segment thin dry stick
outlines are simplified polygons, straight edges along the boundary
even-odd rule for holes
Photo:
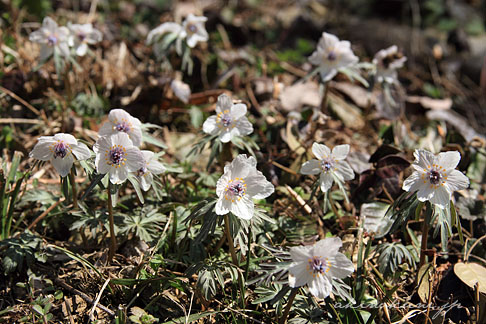
[[[71,172],[69,173],[69,177],[71,184],[72,190],[73,204],[73,208],[76,209],[78,208],[77,189],[75,181],[74,169],[72,168],[71,167]]]
[[[55,208],[66,199],[63,197],[53,204],[46,210],[33,221],[27,228],[27,230],[31,230],[36,224],[44,218]]]
[[[34,113],[44,119],[44,121],[48,126],[48,122],[44,115],[40,114],[42,113],[34,107],[23,99],[10,90],[0,86],[0,91],[7,93],[10,96],[25,106]]]
[[[109,277],[104,283],[97,297],[89,314],[89,319],[92,321],[96,320],[95,319],[93,315],[94,315],[94,312],[99,302],[103,292],[107,286],[111,279]]]
[[[72,293],[78,295],[89,304],[93,304],[94,303],[93,299],[84,293],[72,287],[63,281],[57,278],[54,278],[54,282],[59,285],[65,289],[69,290]],[[108,314],[113,317],[115,316],[115,313],[106,307],[100,304],[97,304],[96,307],[102,310]]]
[[[285,324],[287,321],[288,316],[292,305],[296,295],[298,291],[298,288],[293,288],[288,300],[288,301],[281,318],[280,319],[279,324]]]
[[[110,238],[110,248],[108,256],[108,262],[111,262],[115,253],[117,243],[115,234],[114,223],[113,211],[111,193],[111,183],[112,182],[108,181],[107,194],[108,192],[108,210],[109,216]]]

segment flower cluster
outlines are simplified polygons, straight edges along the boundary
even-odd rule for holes
[[[397,69],[401,68],[407,60],[407,57],[403,56],[402,52],[399,52],[397,47],[398,46],[394,45],[386,49],[383,49],[377,52],[374,57],[372,62],[376,68],[375,80],[379,83],[385,82],[391,84],[397,82]]]
[[[254,204],[253,199],[263,199],[271,195],[274,191],[274,186],[266,180],[265,176],[261,172],[256,169],[256,160],[253,156],[248,157],[244,154],[240,154],[229,164],[224,167],[224,175],[217,181],[216,191],[218,198],[216,206],[216,214],[223,215],[230,212],[236,216],[245,219],[252,219],[254,212]]]
[[[165,172],[165,167],[158,162],[154,157],[154,153],[149,151],[142,151],[138,148],[142,143],[142,134],[141,123],[139,119],[132,116],[122,109],[112,109],[108,115],[108,119],[102,126],[99,131],[100,137],[94,145],[94,150],[96,154],[96,158],[95,163],[98,173],[105,174],[109,174],[110,180],[113,184],[120,184],[127,180],[130,171],[135,174],[140,185],[143,190],[147,191],[150,187],[153,180],[153,174],[159,174]]]
[[[213,135],[218,135],[221,142],[226,143],[236,136],[243,136],[251,134],[253,131],[253,127],[246,117],[247,108],[245,104],[233,104],[232,99],[225,94],[223,94],[218,97],[216,108],[216,115],[208,118],[203,125],[203,131],[208,134]]]
[[[455,169],[459,163],[461,156],[459,152],[455,151],[442,152],[437,155],[425,150],[419,149],[414,152],[415,160],[412,166],[415,171],[403,182],[403,190],[410,192],[417,192],[417,197],[420,202],[429,201],[433,204],[443,209],[449,206],[451,196],[454,191],[464,189],[469,186],[469,179],[462,173]]]
[[[183,41],[190,48],[194,48],[198,42],[206,42],[209,37],[204,25],[207,20],[207,18],[203,16],[196,16],[190,13],[183,22],[182,25],[174,22],[167,22],[162,24],[150,31],[147,37],[147,44],[154,44],[161,43],[164,37],[168,37],[168,44],[175,40],[176,44],[176,50],[179,55],[182,55],[182,47]]]
[[[359,61],[358,57],[354,55],[349,41],[341,41],[334,35],[324,32],[318,43],[317,48],[309,58],[310,63],[317,66],[323,82],[330,81],[339,71],[341,69],[352,66]]]
[[[79,160],[84,160],[90,158],[91,152],[85,144],[79,142],[70,134],[59,133],[52,136],[43,136],[39,138],[37,143],[29,154],[30,157],[43,161],[50,161],[58,173],[63,177],[67,176],[73,165],[75,158]]]
[[[120,184],[126,181],[130,172],[135,175],[142,189],[148,191],[153,181],[153,175],[162,173],[167,169],[157,161],[153,152],[145,150],[141,151],[138,147],[142,144],[142,138],[141,121],[121,109],[114,109],[109,112],[108,120],[102,126],[99,132],[100,137],[93,146],[95,154],[95,164],[98,174],[109,174],[109,181],[114,184]],[[79,142],[70,134],[59,133],[53,136],[44,136],[39,138],[38,142],[30,153],[30,157],[43,161],[51,161],[57,172],[64,178],[71,169],[75,159],[84,160],[91,157],[91,152],[85,144]]]
[[[326,192],[331,188],[334,181],[342,182],[354,179],[354,172],[347,162],[343,160],[347,157],[349,150],[349,145],[339,145],[333,148],[332,151],[325,145],[317,143],[314,143],[311,150],[317,159],[313,159],[304,163],[301,168],[301,173],[307,175],[315,175],[320,174],[320,186],[322,191]]]
[[[326,238],[317,242],[311,246],[300,246],[290,248],[292,262],[289,267],[289,287],[299,287],[307,284],[311,293],[318,298],[325,298],[329,296],[332,290],[332,279],[335,278],[341,279],[346,277],[354,272],[354,264],[343,254],[338,252],[342,245],[341,238]]]
[[[88,50],[88,45],[96,44],[102,40],[102,36],[101,32],[93,27],[92,24],[74,24],[68,23],[68,27],[60,26],[50,17],[45,17],[42,24],[41,28],[33,32],[29,36],[29,40],[41,45],[40,61],[44,62],[53,55],[59,55],[65,58],[71,57],[71,49],[73,49],[74,53],[79,56],[84,56]]]

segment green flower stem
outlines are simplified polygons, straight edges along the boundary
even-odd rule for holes
[[[115,253],[117,244],[115,233],[114,224],[113,209],[112,205],[111,188],[111,183],[109,179],[108,182],[107,192],[108,196],[108,212],[109,216],[110,238],[110,248],[108,256],[108,262],[111,262]]]
[[[429,228],[430,216],[431,213],[428,212],[427,207],[423,220],[422,233],[421,246],[420,253],[420,257],[419,270],[425,263],[426,259],[426,255],[425,253],[427,249]],[[430,206],[426,206],[431,208],[433,208]]]
[[[228,243],[231,256],[233,264],[237,266],[238,268],[238,261],[236,253],[234,247],[234,243],[233,238],[231,235],[229,224],[229,219],[228,214],[225,214],[224,216],[225,230]]]
[[[287,321],[288,316],[292,305],[295,298],[299,290],[299,288],[293,288],[289,297],[288,301],[281,318],[280,317],[279,324],[285,324]]]
[[[233,264],[239,268],[238,259],[235,251],[233,238],[231,235],[229,223],[229,219],[228,214],[224,215],[225,230],[228,243],[232,260]],[[238,269],[238,282],[241,298],[241,306],[242,308],[246,308],[245,297],[245,287],[242,274]]]
[[[330,87],[328,82],[324,83],[324,85],[325,88],[324,93],[321,103],[321,112],[327,115],[328,115],[327,102],[327,101],[329,90]]]
[[[71,170],[69,174],[69,178],[71,183],[72,191],[73,204],[73,208],[76,209],[78,208],[77,189],[75,179],[74,170],[72,167]]]

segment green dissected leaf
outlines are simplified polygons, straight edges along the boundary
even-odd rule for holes
[[[440,233],[441,241],[441,246],[443,251],[447,251],[448,238],[452,236],[452,225],[453,227],[451,216],[450,208],[443,209],[436,206],[434,206],[434,210],[432,219],[431,224],[438,222],[434,230],[434,238]]]
[[[3,270],[7,274],[17,271],[21,273],[26,267],[28,268],[34,261],[45,262],[45,256],[39,251],[43,250],[42,241],[40,238],[29,232],[24,232],[18,237],[10,238],[0,241],[0,248],[6,247],[4,249],[0,249],[0,253]]]
[[[405,246],[400,243],[396,242],[390,243],[387,242],[380,245],[376,248],[375,253],[378,257],[377,262],[379,266],[379,271],[386,277],[391,277],[397,274],[401,264],[406,261],[411,267],[415,267],[415,259],[409,250]]]

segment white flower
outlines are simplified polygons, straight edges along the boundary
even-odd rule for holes
[[[66,27],[59,27],[55,21],[49,17],[45,17],[42,24],[41,28],[33,32],[29,36],[29,41],[41,44],[40,61],[44,61],[50,57],[55,51],[59,51],[62,56],[66,57],[70,56],[68,43],[69,31]]]
[[[331,151],[326,145],[314,143],[311,150],[317,159],[313,159],[304,163],[301,168],[301,173],[307,175],[312,174],[310,175],[320,174],[320,184],[322,192],[327,192],[332,186],[334,179],[336,179],[342,182],[348,180],[352,180],[354,177],[354,172],[347,162],[344,161],[349,152],[349,145],[347,144],[335,146]]]
[[[94,45],[102,40],[102,33],[98,30],[93,27],[91,23],[85,24],[73,24],[69,23],[68,27],[71,33],[69,40],[69,44],[71,47],[75,47],[76,55],[80,56],[84,56],[88,49],[88,44]]]
[[[29,156],[42,161],[51,161],[57,172],[63,177],[67,176],[74,162],[73,154],[79,160],[84,160],[90,158],[91,152],[85,144],[79,142],[70,134],[59,133],[52,136],[44,136],[39,138],[37,143],[34,148],[29,154]]]
[[[186,38],[186,43],[190,48],[194,48],[198,42],[206,42],[209,38],[206,30],[204,24],[207,20],[207,18],[203,16],[194,16],[193,14],[189,14],[186,18],[182,24],[182,29],[179,37],[182,39]]]
[[[261,172],[256,169],[256,160],[253,156],[248,157],[244,154],[240,154],[229,164],[225,164],[223,176],[218,180],[216,190],[218,198],[216,206],[216,214],[223,215],[230,212],[234,215],[243,219],[252,219],[254,212],[254,204],[253,199],[262,199],[271,195],[274,191],[274,187],[265,177]]]
[[[130,139],[135,146],[139,147],[142,142],[142,138],[141,123],[139,119],[132,116],[123,109],[112,109],[108,116],[108,120],[102,126],[99,131],[99,135],[103,136],[115,134],[121,132],[123,132],[129,135]]]
[[[134,146],[132,142],[126,133],[121,132],[116,134],[100,137],[92,148],[96,154],[95,164],[98,174],[105,174],[109,173],[110,181],[114,184],[121,184],[128,178],[128,172],[136,172],[146,166],[145,165],[144,158],[140,150]]]
[[[337,251],[343,245],[340,238],[335,237],[333,238],[326,238],[317,242],[312,246],[300,246],[290,248],[290,253],[293,261],[290,265],[289,270],[289,286],[294,288],[307,284],[312,295],[318,298],[325,298],[329,296],[332,290],[332,278],[345,278],[354,272],[354,267],[352,262],[343,254]]]
[[[174,93],[183,103],[187,104],[191,95],[191,90],[188,84],[185,83],[179,80],[174,79],[171,83],[171,88]]]
[[[319,70],[323,82],[326,82],[330,80],[337,74],[338,70],[355,64],[359,61],[358,57],[354,55],[349,41],[340,41],[335,35],[329,34],[324,32],[317,46],[317,50],[309,57],[309,61],[313,64],[319,66]]]
[[[436,155],[426,150],[418,149],[414,151],[415,160],[412,166],[415,170],[410,177],[405,180],[402,187],[404,191],[413,192],[417,191],[417,196],[418,200],[423,202],[427,200],[441,208],[446,208],[449,204],[453,191],[464,189],[469,186],[469,179],[462,173],[455,169],[461,158],[460,152],[454,151],[443,152]]]
[[[387,234],[394,222],[390,219],[385,217],[387,211],[390,206],[389,204],[378,202],[371,203],[366,203],[362,204],[360,211],[360,217],[363,221],[363,227],[366,232],[371,233],[375,233],[375,237],[379,238]]]
[[[218,98],[216,110],[217,115],[209,117],[203,124],[203,131],[208,134],[213,135],[219,134],[219,138],[221,142],[226,143],[236,136],[242,136],[251,134],[254,130],[252,125],[245,116],[247,109],[246,104],[233,104],[231,99],[226,94],[222,94]]]
[[[376,53],[372,62],[376,67],[376,72],[375,79],[380,83],[385,82],[389,83],[393,83],[397,82],[397,70],[403,66],[407,59],[401,52],[399,52],[397,47],[398,46],[394,45],[388,48],[380,50]]]
[[[143,158],[144,165],[138,170],[136,172],[137,179],[141,187],[144,191],[148,191],[153,181],[153,174],[159,174],[165,172],[166,168],[154,158],[155,154],[153,152],[146,150],[141,150]]]
[[[166,34],[173,34],[179,36],[181,31],[183,27],[179,24],[172,22],[167,22],[160,25],[154,29],[149,32],[146,43],[149,45],[159,40],[162,35]]]

